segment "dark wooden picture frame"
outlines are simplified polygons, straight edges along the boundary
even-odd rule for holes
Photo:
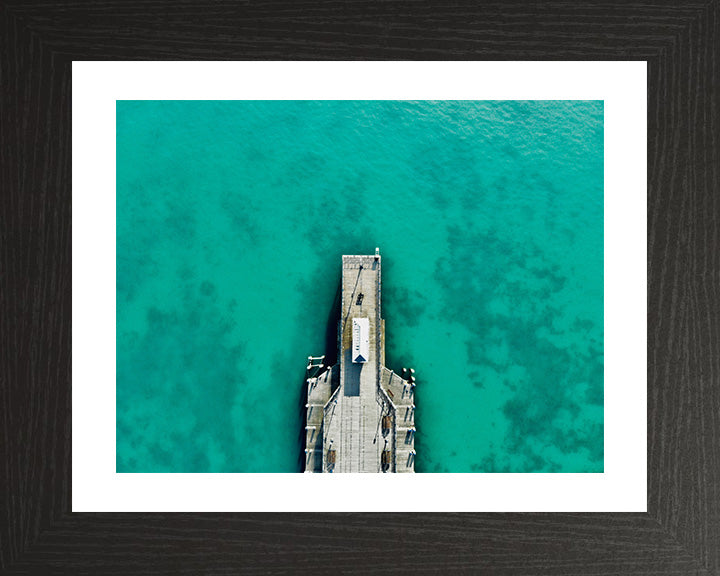
[[[593,574],[720,574],[720,100],[720,4],[719,0],[507,3],[348,2],[154,2],[135,0],[92,4],[9,0],[0,5],[0,340],[0,567],[2,574],[135,574],[342,573]],[[335,60],[644,60],[648,61],[648,513],[622,514],[92,514],[71,512],[71,61],[140,59]]]

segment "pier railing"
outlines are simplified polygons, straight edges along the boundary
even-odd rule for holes
[[[377,358],[376,367],[377,372],[376,379],[378,388],[381,388],[382,362],[381,363],[382,356],[381,352],[383,344],[383,335],[381,315],[381,286],[382,280],[381,259],[376,248],[377,273],[376,300],[376,360]]]
[[[396,440],[397,414],[394,405],[387,393],[382,387],[380,381],[378,381],[377,393],[379,397],[382,408],[382,414],[391,415],[393,424],[390,430],[391,436],[391,440],[390,444],[392,448],[391,453],[391,472],[396,472],[396,459],[397,447]]]

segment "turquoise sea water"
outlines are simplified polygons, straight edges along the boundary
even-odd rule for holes
[[[301,393],[307,356],[323,354],[340,278],[341,255],[372,253],[379,245],[383,259],[383,314],[386,319],[386,363],[390,369],[416,368],[417,472],[603,472],[603,103],[594,101],[420,102],[264,102],[120,101],[117,106],[117,470],[121,472],[292,472],[301,470]]]

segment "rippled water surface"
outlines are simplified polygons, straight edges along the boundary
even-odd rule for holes
[[[417,376],[417,472],[602,472],[603,464],[603,102],[548,101],[468,102],[122,102],[117,103],[117,470],[121,472],[299,472],[302,428],[300,397],[307,355],[322,355],[340,275],[341,254],[371,253],[379,245],[383,258],[383,307],[387,337],[386,364],[394,370],[413,365]]]

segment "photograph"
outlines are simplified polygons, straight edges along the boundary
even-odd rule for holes
[[[0,572],[8,576],[303,575],[720,576],[720,98],[720,0],[432,3],[424,2],[88,2],[4,0],[0,6]]]
[[[602,100],[348,100],[175,100],[118,100],[116,106],[116,472],[121,473],[178,472],[436,473],[602,473],[604,469],[604,104]]]

